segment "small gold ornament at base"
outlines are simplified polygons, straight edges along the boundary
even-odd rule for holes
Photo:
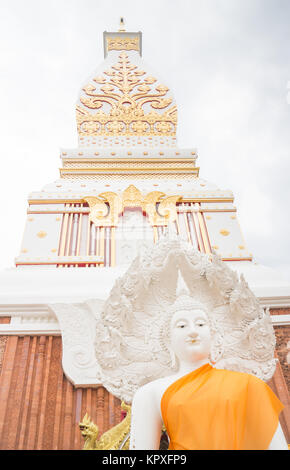
[[[99,431],[98,426],[93,423],[87,413],[85,415],[79,425],[81,433],[85,440],[83,450],[129,450],[130,436],[131,412],[131,406],[121,402],[121,408],[128,413],[125,418],[118,424],[104,433],[102,435],[99,439],[97,439]]]

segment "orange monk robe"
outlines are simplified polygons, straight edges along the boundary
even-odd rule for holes
[[[209,363],[179,379],[168,387],[162,396],[161,405],[162,416],[170,441],[169,449],[180,450],[266,450],[269,446],[278,425],[278,416],[283,408],[282,404],[266,383],[250,374],[213,368]]]

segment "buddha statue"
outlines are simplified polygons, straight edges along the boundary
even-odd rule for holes
[[[275,351],[275,334],[269,311],[263,308],[243,277],[233,270],[215,254],[207,255],[196,250],[189,244],[177,237],[170,236],[142,249],[125,272],[116,280],[106,301],[101,303],[98,298],[76,306],[84,319],[91,313],[95,317],[94,354],[83,355],[81,365],[95,363],[97,372],[97,380],[113,395],[131,407],[130,449],[159,450],[161,430],[165,427],[170,440],[169,449],[288,449],[278,418],[283,406],[267,384],[274,374],[276,366]],[[56,310],[59,318],[71,325],[71,311],[67,309],[63,312],[59,305]]]
[[[164,318],[163,337],[172,359],[173,373],[148,383],[138,389],[133,398],[130,443],[130,450],[158,450],[161,430],[164,422],[170,441],[169,450],[287,450],[288,446],[280,426],[278,417],[283,405],[264,381],[248,373],[215,368],[211,360],[211,339],[210,316],[206,306],[187,295],[181,294],[175,301]]]

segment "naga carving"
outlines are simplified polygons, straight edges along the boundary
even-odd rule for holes
[[[250,373],[266,381],[270,379],[275,371],[276,363],[274,356],[275,336],[269,313],[261,307],[258,300],[248,286],[243,276],[239,276],[215,254],[209,256],[193,249],[191,245],[171,235],[171,238],[165,237],[154,245],[142,249],[125,274],[117,279],[102,309],[96,331],[95,351],[98,364],[100,368],[101,382],[106,389],[115,396],[129,404],[138,388],[146,383],[169,374],[173,372],[171,358],[164,337],[164,319],[179,290],[186,290],[192,297],[206,305],[210,315],[210,325],[212,337],[211,359],[217,368],[233,370]]]

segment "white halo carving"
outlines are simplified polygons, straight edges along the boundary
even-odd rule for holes
[[[269,313],[264,311],[243,277],[239,277],[215,254],[209,256],[193,249],[191,245],[177,238],[173,239],[164,238],[151,247],[145,247],[135,259],[125,274],[116,281],[98,319],[95,346],[96,356],[101,375],[102,383],[108,391],[130,404],[137,389],[145,383],[172,373],[171,359],[162,330],[168,318],[169,307],[176,299],[178,284],[178,277],[181,275],[190,295],[197,300],[205,304],[210,314],[210,325],[212,336],[211,360],[214,367],[250,373],[263,380],[270,380],[275,370],[276,362],[274,358],[275,336]]]

